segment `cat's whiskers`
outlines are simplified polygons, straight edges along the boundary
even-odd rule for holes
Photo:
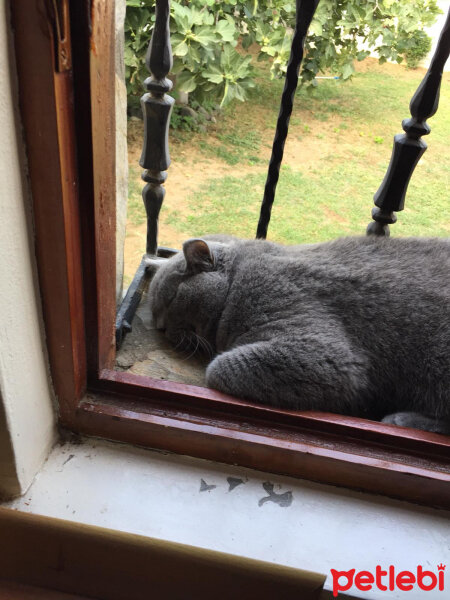
[[[176,345],[174,346],[174,350],[177,350],[183,343],[186,338],[186,334],[185,331],[182,331],[182,335],[180,339]]]
[[[195,355],[199,347],[200,343],[200,342],[197,336],[194,332],[190,332],[190,334],[188,340],[190,344],[193,342],[192,336],[193,336],[195,341],[195,345],[194,350],[185,358],[181,360],[187,361],[188,360]]]
[[[210,360],[212,360],[214,353],[212,347],[212,345],[202,336],[198,334],[196,334],[198,341],[199,339],[200,345],[203,350],[207,355]]]

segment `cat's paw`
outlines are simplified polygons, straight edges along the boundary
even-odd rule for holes
[[[399,426],[428,431],[437,433],[450,434],[450,423],[430,417],[419,413],[409,412],[398,412],[386,416],[382,420],[383,423],[392,424]]]
[[[411,425],[412,421],[411,417],[411,413],[406,413],[400,412],[398,413],[394,413],[386,416],[382,419],[382,423],[392,424],[405,427],[413,426],[415,425]]]
[[[206,383],[208,387],[218,390],[224,393],[233,393],[230,388],[232,380],[229,373],[224,368],[224,364],[223,354],[214,358],[211,363],[207,367],[205,377]]]

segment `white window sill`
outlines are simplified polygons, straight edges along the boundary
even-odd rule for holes
[[[286,477],[273,476],[261,472],[95,440],[83,440],[81,444],[67,443],[54,449],[26,495],[2,505],[14,509],[196,546],[327,574],[327,589],[331,589],[330,569],[375,571],[376,564],[385,568],[392,564],[396,570],[415,570],[419,564],[434,570],[439,563],[450,565],[450,513],[416,506],[411,504]],[[383,591],[359,592],[354,588],[347,592],[361,598],[387,600],[407,596],[409,600],[423,600],[423,591]],[[292,501],[289,505],[289,494],[283,497],[286,507],[269,500],[258,503],[269,495],[262,485],[266,482],[273,483],[275,494],[292,493]],[[443,593],[436,590],[426,593],[427,600],[442,599]],[[227,478],[241,479],[241,483],[231,490]],[[200,492],[202,479],[207,486],[217,486]],[[446,589],[450,588],[449,576],[446,572]]]

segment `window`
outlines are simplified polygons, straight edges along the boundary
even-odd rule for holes
[[[254,405],[209,389],[152,379],[114,370],[115,338],[115,199],[113,63],[113,3],[101,0],[70,3],[70,12],[61,12],[72,38],[72,64],[57,59],[65,47],[55,34],[55,14],[43,12],[38,3],[16,0],[11,4],[17,57],[22,116],[25,132],[34,205],[37,255],[52,376],[59,403],[61,423],[74,431],[244,466],[375,492],[439,507],[450,508],[448,459],[450,440],[436,434],[398,430],[382,424],[331,414],[307,412],[301,413]]]

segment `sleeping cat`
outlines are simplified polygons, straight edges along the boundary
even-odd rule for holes
[[[450,433],[450,242],[443,239],[399,239],[368,237],[343,238],[332,242],[288,247],[260,240],[244,240],[223,236],[185,241],[182,251],[160,267],[151,283],[149,296],[156,325],[176,346],[188,341],[210,349],[212,359],[206,370],[206,385],[229,394],[260,403],[291,409],[324,411],[356,416],[443,433]]]

